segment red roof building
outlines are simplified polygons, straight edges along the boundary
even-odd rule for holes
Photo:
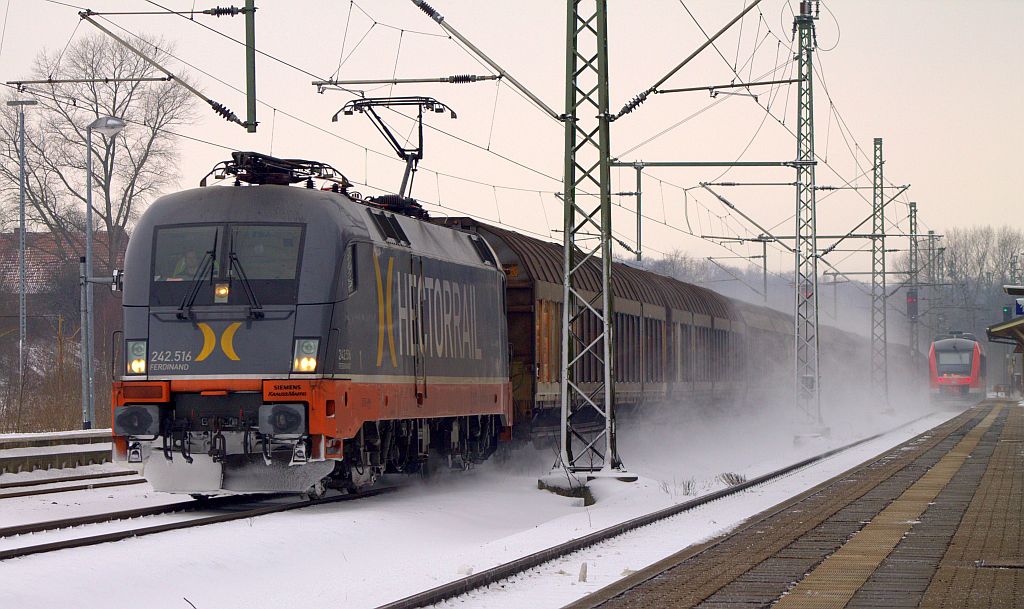
[[[77,276],[78,258],[84,255],[84,236],[80,241],[73,243],[62,243],[53,233],[29,232],[26,236],[26,282],[28,295],[52,292],[53,282],[73,269],[73,275]],[[19,290],[19,233],[15,231],[7,233],[0,233],[0,294],[17,294]],[[107,233],[104,231],[94,234],[94,275],[107,275],[106,262],[108,258]],[[116,266],[122,267],[127,239],[121,239]]]

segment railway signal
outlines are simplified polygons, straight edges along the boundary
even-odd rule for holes
[[[916,288],[909,289],[906,297],[907,309],[907,315],[909,319],[916,320],[918,315],[918,296]]]

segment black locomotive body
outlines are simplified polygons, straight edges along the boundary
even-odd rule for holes
[[[456,461],[480,461],[494,450],[499,433],[511,425],[503,275],[492,250],[481,238],[352,201],[345,193],[264,184],[193,189],[159,199],[140,218],[127,251],[124,285],[124,375],[114,383],[112,416],[117,452],[126,460],[144,464],[147,477],[161,490],[208,494],[237,491],[305,491],[327,483],[351,487],[367,484],[386,471],[419,470],[431,449]]]

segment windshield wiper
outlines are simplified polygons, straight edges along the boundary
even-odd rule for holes
[[[264,317],[264,313],[238,257],[233,249],[229,254],[230,271],[237,274],[249,303],[249,316],[259,320]],[[231,275],[229,273],[229,281]]]
[[[212,248],[205,253],[191,280],[192,286],[190,290],[182,301],[177,314],[177,319],[187,319],[191,314],[191,309],[198,295],[201,285],[201,279],[208,270],[210,283],[213,284],[214,264],[216,260],[216,254],[219,231],[216,230]]]

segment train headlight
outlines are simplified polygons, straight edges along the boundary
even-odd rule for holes
[[[292,371],[302,373],[312,373],[317,371],[317,356],[319,344],[319,339],[311,339],[301,338],[295,340],[294,349],[293,366]]]
[[[226,283],[216,283],[214,289],[214,302],[217,304],[227,303],[230,291],[229,285]]]
[[[147,340],[130,340],[126,342],[126,373],[130,375],[142,375],[146,374],[147,368]]]
[[[259,432],[264,435],[303,435],[306,431],[306,412],[304,404],[265,404],[259,407]]]
[[[119,436],[158,436],[160,427],[159,406],[155,405],[131,405],[117,408],[114,416],[113,429],[115,434]]]

